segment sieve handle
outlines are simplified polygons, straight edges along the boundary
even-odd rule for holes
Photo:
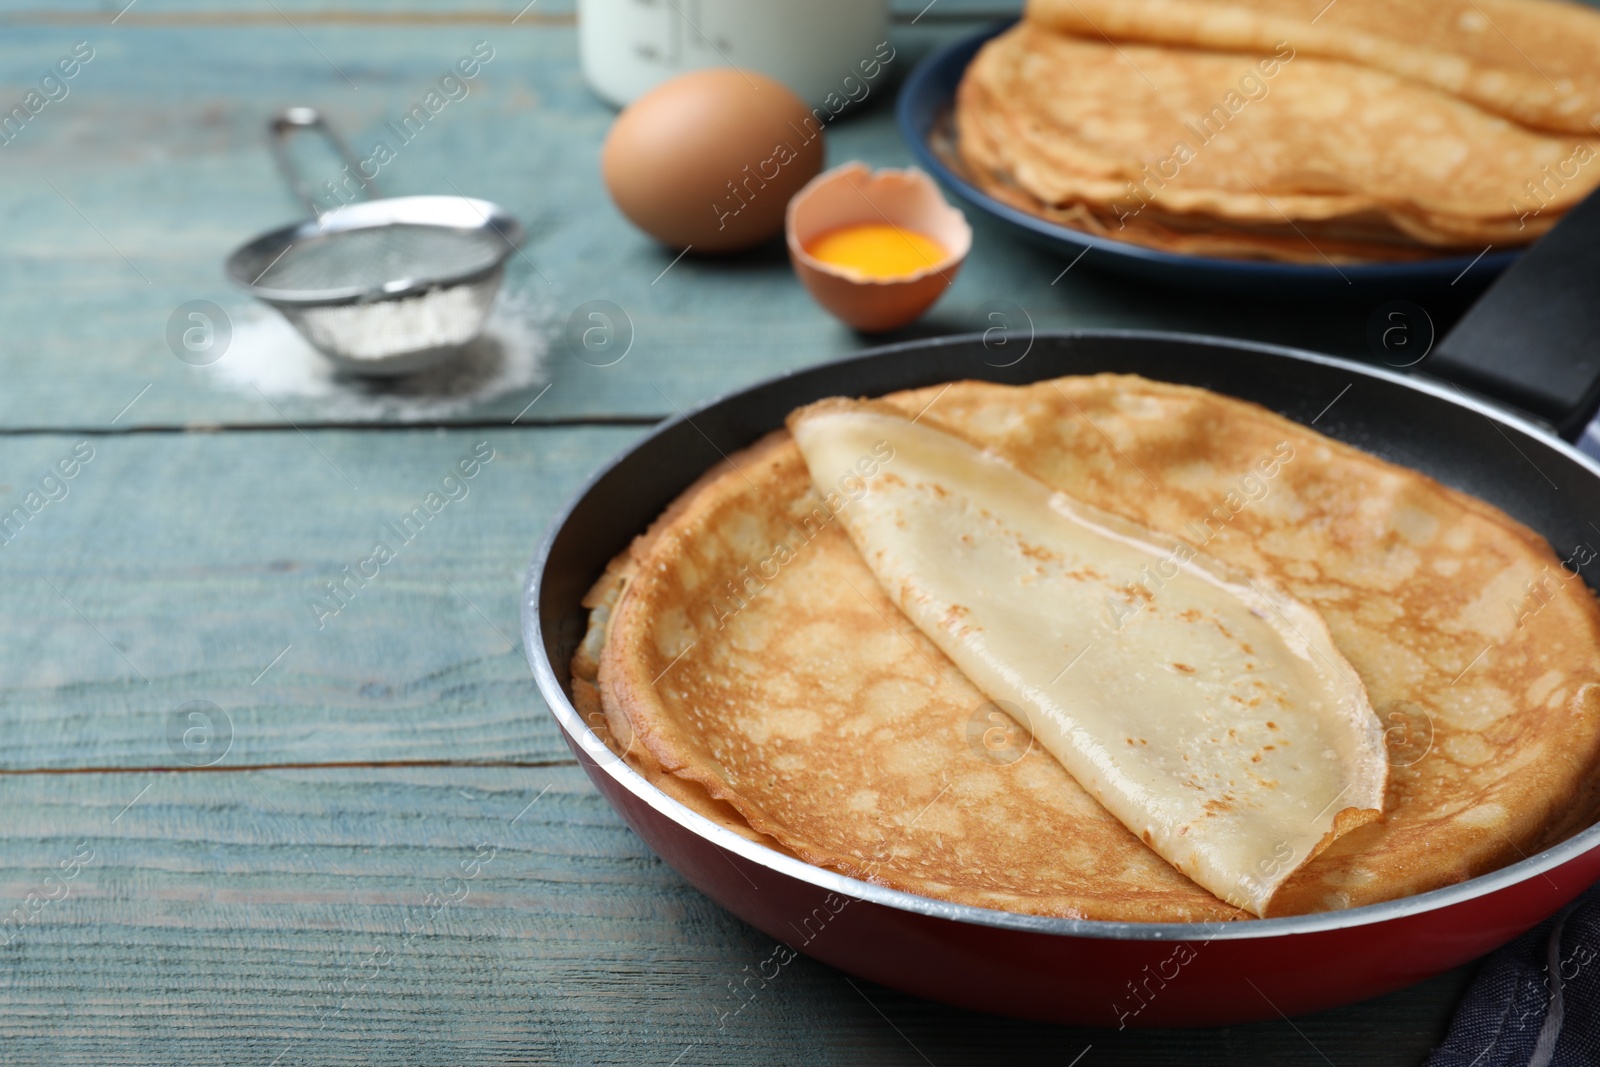
[[[347,145],[315,108],[301,106],[288,108],[275,115],[269,123],[270,146],[278,168],[294,193],[307,207],[314,216],[319,216],[330,208],[319,203],[313,190],[294,162],[288,150],[287,142],[299,130],[315,130],[333,147],[345,164],[345,172],[358,183],[368,199],[381,197],[374,180],[363,175],[360,162]]]

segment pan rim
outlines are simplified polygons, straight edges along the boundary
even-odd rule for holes
[[[606,753],[604,758],[589,757],[594,766],[653,809],[703,840],[777,873],[860,902],[869,902],[918,916],[1033,934],[1104,940],[1171,941],[1250,940],[1325,933],[1412,918],[1478,899],[1541,876],[1600,846],[1600,822],[1524,860],[1462,882],[1410,896],[1342,910],[1276,918],[1188,923],[1130,922],[1036,916],[943,901],[862,881],[774,851],[715,823],[668,796],[610,752],[582,720],[545,655],[538,601],[550,554],[574,512],[605,477],[661,436],[711,408],[802,374],[836,371],[855,363],[899,353],[982,341],[982,334],[959,334],[872,347],[838,359],[784,372],[728,391],[666,419],[597,468],[564,502],[542,535],[524,579],[521,618],[524,651],[540,692],[566,738],[578,748]],[[1291,347],[1198,334],[1148,330],[1087,329],[1038,332],[1037,338],[1174,342],[1267,354],[1320,365],[1420,392],[1481,414],[1496,424],[1538,437],[1600,479],[1600,464],[1532,419],[1448,383]]]

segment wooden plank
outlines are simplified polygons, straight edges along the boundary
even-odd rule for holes
[[[0,437],[0,575],[0,766],[6,769],[365,762],[395,760],[547,761],[568,756],[533,686],[520,646],[518,603],[523,572],[553,512],[591,470],[641,431],[630,428],[518,429],[361,433],[332,431]],[[214,717],[231,723],[231,747],[187,753],[177,744],[188,724],[186,705],[196,699],[218,705]],[[392,562],[362,566],[380,540],[396,553]],[[46,473],[65,458],[75,477],[48,479]],[[448,479],[462,461],[477,465],[476,477]],[[342,583],[344,604],[326,592],[334,581]],[[362,583],[347,577],[362,570],[376,575]],[[91,458],[73,468],[74,449]]]
[[[430,421],[508,420],[551,383],[530,421],[599,417],[655,417],[773,373],[834,358],[872,342],[821,313],[796,282],[780,245],[731,259],[683,259],[633,230],[611,206],[598,179],[598,148],[613,116],[581,83],[571,26],[340,25],[106,26],[91,34],[97,57],[77,75],[66,98],[45,107],[1,153],[0,215],[6,219],[9,254],[0,265],[0,318],[9,330],[0,358],[0,428],[81,428],[206,425],[320,424],[401,420],[336,388],[332,395],[258,394],[239,380],[247,335],[258,358],[278,351],[249,323],[265,313],[223,280],[220,261],[239,241],[297,215],[263,145],[262,125],[271,109],[294,102],[321,106],[365,153],[403,112],[480,39],[497,50],[467,98],[447,106],[378,176],[389,194],[460,191],[501,202],[525,220],[531,233],[524,255],[510,261],[507,294],[544,356],[542,370],[508,392],[427,415]],[[1234,299],[1161,292],[1094,273],[1093,254],[1077,266],[976,217],[976,249],[948,295],[927,319],[894,338],[987,329],[991,300],[1020,306],[1036,329],[1107,326],[1225,332],[1343,352],[1361,352],[1369,306],[1286,307],[1247,295]],[[830,127],[829,159],[904,166],[911,158],[895,130],[888,80],[875,87],[862,110]],[[601,369],[578,360],[561,337],[576,308],[598,298],[620,305],[634,324],[634,347],[621,363]],[[216,302],[235,325],[234,351],[213,367],[193,367],[173,357],[164,332],[178,306],[195,299]],[[23,25],[0,36],[0,83],[18,98],[81,34],[65,25]],[[973,24],[929,22],[895,29],[896,78],[933,45],[970,31]],[[116,417],[148,385],[138,405]]]
[[[480,1063],[912,1064],[1079,1063],[1084,1067],[1179,1062],[1201,1065],[1417,1064],[1438,1038],[1465,971],[1372,1002],[1298,1019],[1206,1031],[1086,1031],[1017,1022],[956,1011],[861,982],[800,956],[748,1003],[729,991],[744,971],[772,955],[775,943],[721,911],[645,850],[572,766],[546,769],[354,769],[219,773],[49,775],[0,778],[1,903],[26,917],[0,933],[0,1042],[7,1064],[399,1064]]]
[[[508,22],[514,18],[533,22],[574,17],[576,0],[423,0],[395,3],[390,0],[342,0],[334,5],[321,0],[279,0],[275,3],[235,2],[228,0],[124,0],[63,0],[52,7],[22,7],[0,14],[0,20],[21,24],[71,21],[84,23],[117,21],[134,25],[162,21],[214,19],[229,22],[262,21],[266,15],[280,22],[285,16],[310,22],[351,19],[370,21],[404,21],[427,18],[455,21]],[[919,0],[888,0],[892,15],[899,20],[941,19],[946,20],[1010,16],[1019,13],[1022,0]]]

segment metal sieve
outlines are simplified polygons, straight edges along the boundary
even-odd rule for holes
[[[284,315],[306,339],[343,371],[364,376],[404,375],[447,359],[480,333],[502,281],[504,262],[524,241],[524,228],[515,217],[491,202],[457,196],[381,197],[345,143],[313,108],[298,107],[277,114],[269,125],[274,156],[289,185],[313,213],[311,219],[261,235],[235,250],[225,263],[229,278]],[[368,198],[324,211],[288,154],[286,140],[299,130],[316,130],[334,147]]]

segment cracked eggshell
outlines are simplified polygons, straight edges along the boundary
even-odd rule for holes
[[[791,261],[804,286],[823,308],[852,327],[869,333],[890,330],[910,323],[926,312],[952,283],[971,247],[972,232],[962,213],[946,201],[931,178],[916,168],[874,170],[854,161],[826,172],[809,181],[789,202],[786,218],[786,235]],[[852,225],[885,222],[921,233],[937,241],[947,252],[940,261],[913,274],[887,279],[866,279],[812,257],[806,248],[824,234]]]

